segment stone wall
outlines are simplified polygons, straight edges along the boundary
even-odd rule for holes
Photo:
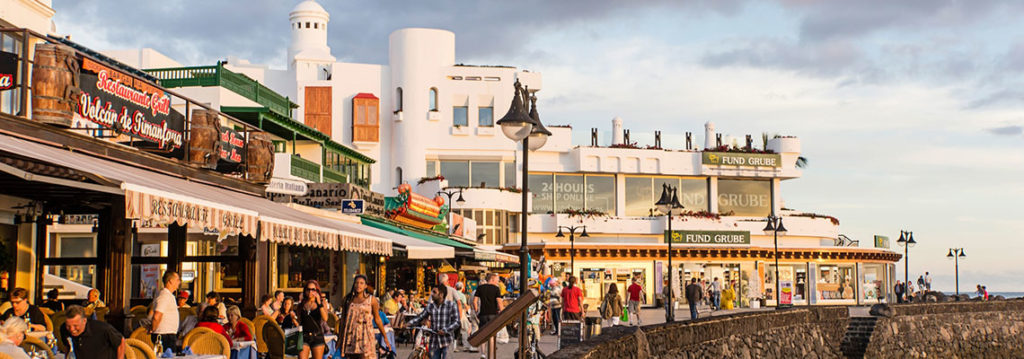
[[[1000,358],[1020,357],[1024,346],[1024,299],[1014,299],[1005,301],[910,304],[892,306],[894,316],[879,318],[864,357],[875,358]]]
[[[565,348],[553,354],[548,358],[577,358],[600,359],[623,358],[695,358],[718,357],[741,358],[782,357],[807,358],[840,358],[839,344],[849,322],[848,311],[845,307],[801,307],[779,311],[765,311],[699,319],[695,321],[690,321],[653,325],[637,328],[621,327],[608,329],[603,334],[578,345]]]

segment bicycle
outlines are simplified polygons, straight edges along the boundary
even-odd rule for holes
[[[415,343],[415,346],[412,352],[406,359],[429,359],[430,357],[429,349],[430,335],[436,333],[436,332],[429,328],[425,327],[410,327],[410,329],[421,332],[417,341],[416,334],[413,335]]]
[[[548,357],[540,351],[539,344],[539,340],[536,339],[540,336],[535,335],[534,326],[528,325],[528,329],[527,336],[529,341],[526,352],[526,359],[545,359]],[[519,359],[519,353],[517,350],[514,354],[514,359]]]

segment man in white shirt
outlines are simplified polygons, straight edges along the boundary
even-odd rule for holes
[[[181,283],[179,275],[173,271],[168,271],[162,276],[164,286],[152,304],[150,312],[150,316],[152,323],[150,331],[153,343],[160,342],[165,350],[170,349],[176,353],[178,352],[176,344],[179,321],[178,307],[175,299],[174,292],[177,291]]]

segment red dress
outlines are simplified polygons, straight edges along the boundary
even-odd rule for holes
[[[196,327],[203,327],[208,328],[220,334],[226,338],[228,342],[229,347],[233,346],[231,337],[228,334],[222,325],[218,323],[214,322],[199,322]]]

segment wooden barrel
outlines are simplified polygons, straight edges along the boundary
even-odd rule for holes
[[[263,132],[250,132],[246,152],[247,153],[246,160],[247,178],[251,181],[258,183],[265,183],[269,182],[273,170],[274,160],[274,149],[272,141],[269,135]]]
[[[189,148],[188,163],[194,164],[204,168],[215,169],[220,156],[220,125],[218,116],[218,112],[201,109],[197,109],[192,112],[190,121],[189,140]]]
[[[56,44],[37,44],[35,48],[35,55],[32,73],[32,97],[33,119],[36,121],[66,128],[71,127],[74,110],[76,105],[74,97],[79,93],[78,83],[80,71],[74,50],[68,46]]]

